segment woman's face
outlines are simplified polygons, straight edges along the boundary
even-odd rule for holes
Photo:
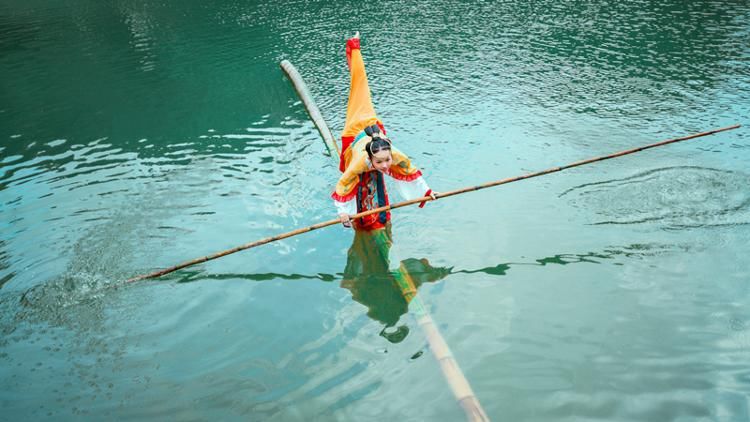
[[[372,155],[371,160],[373,167],[377,170],[381,172],[386,172],[390,167],[392,163],[392,155],[390,150],[380,150]]]

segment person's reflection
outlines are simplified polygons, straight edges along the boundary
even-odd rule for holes
[[[425,282],[433,282],[443,278],[449,274],[450,269],[432,267],[427,260],[410,258],[402,261],[398,269],[391,270],[389,264],[389,251],[392,244],[391,228],[389,223],[384,229],[369,231],[356,230],[352,246],[349,250],[347,262],[341,286],[351,291],[353,299],[368,308],[367,316],[386,325],[379,334],[394,344],[402,341],[410,332],[405,324],[395,327],[401,316],[408,312],[408,304],[396,279],[398,272],[406,272],[416,288]]]

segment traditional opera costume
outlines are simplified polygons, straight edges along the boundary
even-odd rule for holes
[[[345,125],[342,134],[342,150],[340,158],[340,169],[343,173],[338,182],[332,196],[339,214],[346,214],[350,215],[387,205],[389,202],[383,174],[372,166],[365,148],[370,139],[366,131],[379,130],[382,134],[386,133],[384,125],[377,117],[373,106],[364,63],[360,49],[360,38],[352,38],[346,42],[346,55],[351,77],[351,81]],[[393,161],[386,174],[394,179],[397,189],[406,200],[430,195],[431,191],[423,178],[420,170],[413,166],[406,155],[392,146],[391,151]],[[357,219],[353,223],[355,229],[368,231],[385,228],[390,219],[390,212],[382,212]]]

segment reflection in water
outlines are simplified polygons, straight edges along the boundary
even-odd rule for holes
[[[387,324],[380,334],[391,343],[398,343],[404,340],[409,333],[407,325],[402,325],[393,330],[389,330],[407,310],[411,310],[423,332],[432,353],[438,362],[445,378],[461,408],[465,411],[468,421],[485,421],[489,420],[448,346],[421,300],[417,295],[417,290],[424,281],[433,281],[445,277],[450,270],[433,270],[426,259],[421,260],[411,259],[401,261],[399,268],[394,271],[388,271],[389,265],[388,256],[392,242],[390,222],[385,228],[369,231],[355,230],[355,238],[349,252],[345,275],[342,286],[350,290],[354,299],[368,307],[368,316]],[[371,267],[376,273],[363,271]],[[411,359],[419,358],[419,354],[414,354]]]
[[[351,291],[353,299],[368,308],[367,316],[386,325],[379,335],[394,343],[400,343],[410,332],[406,325],[395,327],[401,316],[408,312],[411,295],[405,294],[406,290],[413,290],[412,296],[424,282],[432,282],[442,279],[450,273],[450,269],[432,267],[427,260],[410,258],[402,261],[399,268],[395,271],[389,268],[389,252],[393,241],[390,223],[385,229],[367,232],[357,230],[351,247],[348,253],[348,258],[341,286]]]
[[[525,262],[506,262],[491,266],[474,269],[455,269],[451,267],[432,267],[426,259],[417,259],[411,258],[401,261],[401,265],[407,269],[415,284],[419,286],[426,282],[434,282],[455,274],[472,274],[481,273],[494,276],[506,276],[509,270],[515,267],[529,266],[567,265],[581,263],[600,264],[607,261],[615,265],[623,265],[617,258],[640,259],[672,253],[683,253],[700,250],[702,246],[695,244],[667,244],[653,242],[610,247],[602,250],[582,253],[562,253],[535,259]],[[187,283],[211,280],[245,280],[259,282],[278,280],[300,281],[305,280],[319,280],[329,283],[341,277],[343,287],[352,290],[349,284],[356,280],[355,288],[361,288],[361,280],[365,286],[370,279],[380,281],[379,288],[392,282],[394,272],[390,270],[369,274],[369,278],[362,275],[352,274],[349,281],[345,273],[290,274],[276,273],[264,273],[242,274],[238,273],[206,274],[201,269],[186,269],[163,276],[159,279],[165,282]],[[383,279],[388,279],[389,283],[382,283]],[[354,265],[350,258],[349,265]],[[382,268],[386,267],[382,264],[378,264]],[[404,298],[400,292],[399,297]],[[374,318],[384,323],[381,319]]]
[[[376,99],[420,164],[438,167],[436,184],[463,186],[494,172],[528,167],[542,158],[588,156],[591,149],[615,151],[634,138],[689,132],[744,120],[750,105],[750,1],[684,2],[436,2],[427,8],[404,2],[358,4],[358,14],[332,2],[201,2],[83,1],[49,2],[12,0],[0,3],[0,191],[0,375],[4,419],[79,419],[144,420],[170,414],[175,419],[344,420],[394,416],[409,420],[455,420],[440,407],[413,405],[440,402],[441,391],[427,378],[403,380],[420,369],[396,354],[372,356],[370,334],[352,338],[360,323],[381,330],[381,321],[396,321],[405,308],[389,274],[350,277],[348,291],[338,289],[344,266],[309,265],[310,257],[336,255],[340,242],[299,241],[262,255],[271,259],[260,267],[249,262],[243,274],[210,274],[222,266],[208,266],[123,290],[103,290],[112,281],[186,254],[197,245],[207,248],[314,219],[328,206],[329,165],[318,155],[323,146],[277,63],[287,57],[299,65],[332,126],[343,126],[346,82],[339,53],[341,38],[382,15],[380,31],[363,31],[380,55]],[[680,419],[747,420],[748,370],[741,364],[750,345],[745,252],[750,223],[747,130],[710,141],[711,153],[698,153],[692,161],[717,170],[677,168],[579,188],[564,195],[569,208],[539,210],[547,215],[512,238],[514,250],[527,255],[516,259],[491,254],[512,223],[483,225],[487,235],[471,246],[483,252],[432,250],[430,263],[453,266],[454,282],[471,282],[479,307],[442,306],[441,312],[482,392],[491,398],[489,413],[508,420],[613,419]],[[553,182],[520,188],[499,212],[511,216],[556,186]],[[515,296],[514,333],[498,328],[494,304],[512,289]],[[556,280],[561,292],[538,297],[514,280]],[[320,296],[292,298],[265,286],[304,283]],[[434,225],[450,224],[455,215],[432,211]],[[577,305],[576,314],[553,320],[565,302]],[[579,219],[607,225],[591,230],[563,222]],[[176,283],[221,279],[235,285],[221,286]],[[391,349],[412,352],[413,335]],[[248,319],[247,304],[257,297],[263,302]],[[459,218],[455,230],[464,230],[476,220]],[[332,315],[341,298],[352,308]],[[237,298],[257,283],[258,296]],[[387,306],[371,310],[372,297],[383,300]],[[150,386],[138,381],[144,374],[155,377]],[[584,296],[567,287],[591,287]],[[318,298],[316,306],[291,308]],[[398,268],[402,258],[392,257],[390,268]]]

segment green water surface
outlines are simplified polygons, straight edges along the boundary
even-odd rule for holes
[[[354,233],[336,225],[153,279],[114,289],[128,277],[336,217],[330,195],[339,172],[278,62],[286,58],[296,65],[335,134],[343,128],[348,87],[343,41],[359,29],[376,107],[394,142],[414,159],[433,189],[446,192],[666,139],[747,121],[750,111],[750,5],[744,1],[586,2],[320,2],[5,0],[0,11],[0,420],[50,420],[457,421],[464,417],[386,268],[350,274],[346,263]],[[394,211],[390,269],[402,262],[415,274],[418,291],[492,421],[750,421],[750,140],[745,128],[497,188]]]

